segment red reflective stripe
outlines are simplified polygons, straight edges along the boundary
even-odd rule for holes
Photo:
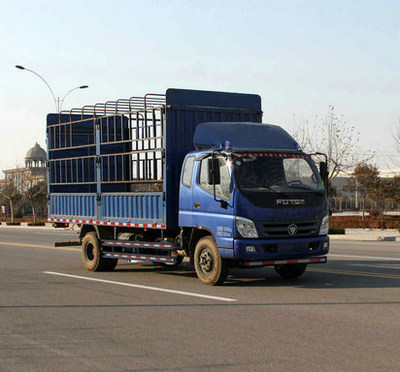
[[[281,153],[258,152],[254,152],[252,153],[240,153],[240,155],[246,155],[246,154],[258,157],[264,157],[283,158],[295,158],[306,159],[310,157],[304,154]]]
[[[315,259],[310,259],[310,262],[322,262],[326,260],[322,258],[313,258]]]
[[[174,260],[175,259],[166,257],[146,256],[137,255],[125,254],[120,254],[110,253],[106,253],[105,256],[110,257],[122,258],[137,259],[148,260],[161,261],[174,262]]]
[[[148,224],[131,223],[127,222],[128,223],[118,222],[100,221],[86,220],[70,219],[48,218],[49,223],[50,222],[59,222],[72,223],[93,224],[97,225],[114,226],[119,226],[138,227],[149,228],[147,227],[166,229],[166,225]]]

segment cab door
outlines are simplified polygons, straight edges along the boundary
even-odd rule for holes
[[[182,170],[180,186],[179,201],[179,226],[186,227],[193,227],[193,214],[192,216],[193,208],[192,188],[193,184],[193,174],[195,159],[195,155],[190,155],[186,157]]]
[[[219,155],[215,157],[219,161],[214,163],[214,167],[219,166],[219,178],[214,185],[210,175],[210,170],[213,166],[213,158],[209,157],[203,159],[196,163],[197,172],[196,177],[193,181],[193,226],[206,229],[213,233],[217,243],[218,248],[224,248],[233,249],[234,219],[233,190],[232,186],[231,171],[226,157]]]

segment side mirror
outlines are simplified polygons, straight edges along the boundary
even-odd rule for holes
[[[325,162],[321,162],[319,166],[320,167],[319,171],[322,179],[326,187],[327,187],[328,181],[328,170],[327,163]]]
[[[208,184],[211,185],[218,185],[221,183],[220,170],[219,160],[216,158],[211,158],[209,159],[208,160]]]

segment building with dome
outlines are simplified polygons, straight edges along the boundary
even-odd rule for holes
[[[28,150],[25,157],[25,167],[18,167],[13,169],[3,170],[5,177],[3,180],[0,180],[0,184],[6,184],[12,182],[21,193],[26,186],[27,182],[25,181],[28,180],[30,185],[37,183],[41,181],[46,181],[47,173],[46,163],[47,159],[47,154],[45,150],[37,143],[33,147]]]
[[[46,167],[47,155],[46,151],[37,143],[30,149],[29,149],[26,155],[25,160],[25,164],[26,168],[41,168]]]

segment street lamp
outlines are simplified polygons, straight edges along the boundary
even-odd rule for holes
[[[79,89],[85,89],[89,87],[88,85],[84,85],[76,87],[67,92],[61,100],[60,97],[56,97],[51,87],[43,77],[39,74],[32,70],[26,68],[20,65],[16,65],[15,67],[20,70],[25,70],[30,72],[34,74],[40,78],[46,85],[50,91],[54,101],[56,110],[58,114],[61,110],[61,108],[66,97],[73,91]]]

